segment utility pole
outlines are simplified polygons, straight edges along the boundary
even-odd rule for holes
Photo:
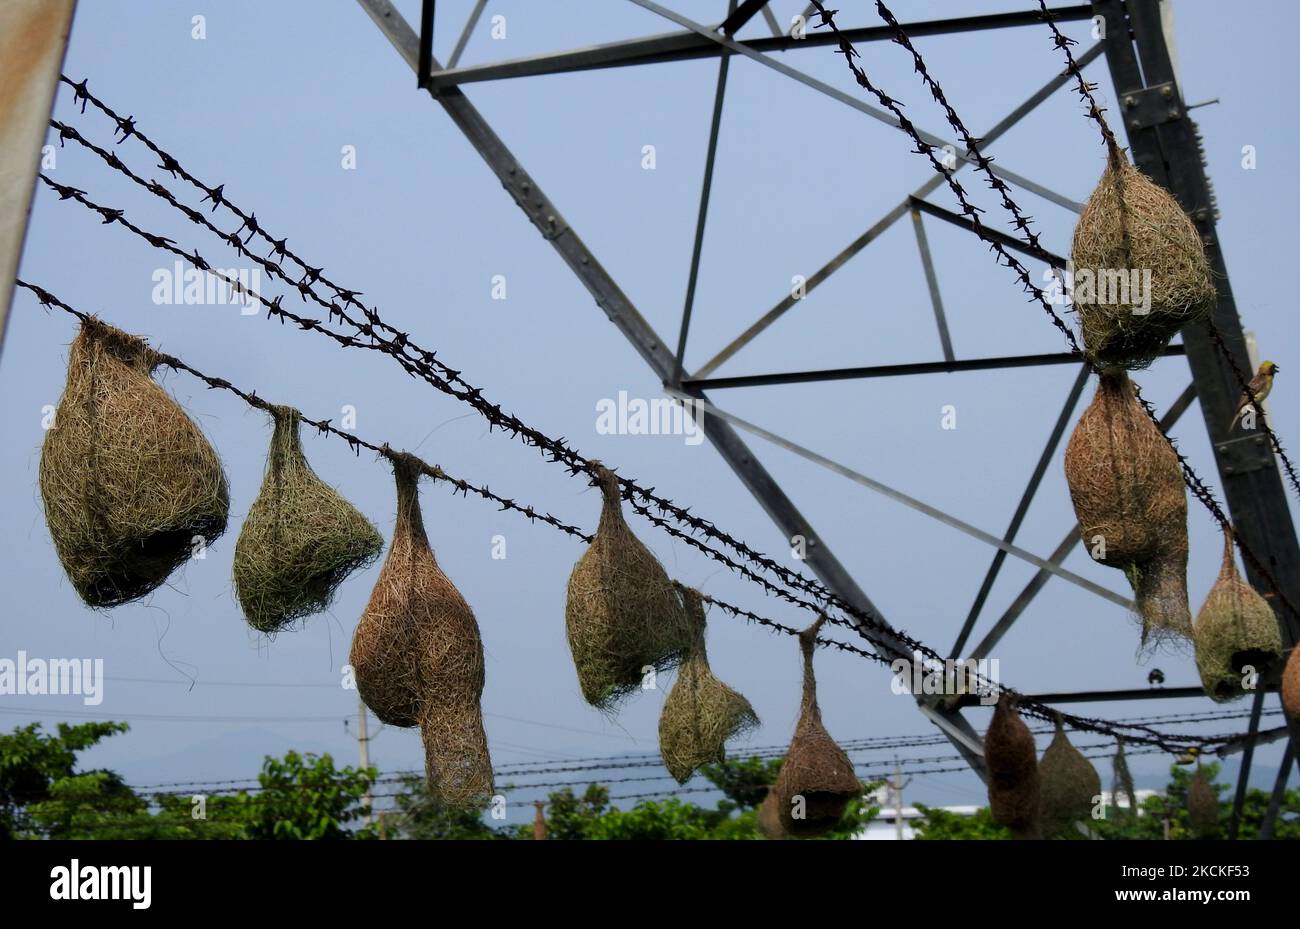
[[[368,746],[369,739],[367,725],[367,709],[359,694],[358,699],[358,728],[359,760],[362,771],[368,770],[370,766]],[[368,786],[365,795],[366,817],[367,824],[374,824],[372,788]]]
[[[901,841],[904,837],[903,832],[903,814],[902,791],[910,782],[910,777],[906,782],[902,778],[901,764],[896,760],[895,775],[893,779],[886,782],[888,789],[893,800],[895,815],[896,839]]]
[[[533,836],[534,840],[545,840],[547,837],[547,829],[544,814],[545,801],[535,800],[535,817],[533,829]]]

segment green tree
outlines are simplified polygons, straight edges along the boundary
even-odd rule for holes
[[[58,724],[57,734],[44,733],[39,722],[15,728],[12,733],[0,736],[0,839],[17,838],[41,834],[41,827],[31,819],[31,806],[52,800],[52,788],[60,781],[74,776],[78,753],[115,734],[126,732],[129,727],[123,722],[92,722],[76,725]],[[106,779],[101,779],[105,790],[112,789]]]
[[[916,807],[924,816],[914,826],[915,838],[921,840],[948,840],[955,839],[996,840],[1011,839],[1009,830],[993,822],[990,810],[986,807],[979,809],[972,817],[946,810],[930,807],[917,803]]]
[[[325,839],[370,838],[374,836],[373,826],[350,830],[349,825],[365,816],[364,798],[377,776],[376,769],[357,770],[350,767],[336,769],[329,753],[319,756],[288,751],[282,759],[266,756],[259,778],[260,788],[256,793],[240,793],[232,810],[243,819],[243,837],[254,839]]]
[[[486,823],[478,811],[448,810],[432,798],[428,792],[424,776],[418,775],[407,775],[400,780],[400,793],[395,797],[396,811],[386,814],[386,821],[391,834],[404,838],[430,840],[461,839],[498,839],[511,837],[507,830],[494,829]]]

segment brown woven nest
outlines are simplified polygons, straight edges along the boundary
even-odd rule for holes
[[[695,628],[695,642],[678,670],[676,680],[662,708],[659,725],[660,748],[665,767],[679,783],[685,783],[701,765],[721,762],[725,759],[725,743],[730,739],[758,725],[759,721],[748,699],[715,677],[709,665],[705,645],[706,620],[701,594],[696,590],[685,588],[682,593],[686,611]]]
[[[803,838],[823,835],[839,824],[850,801],[861,794],[862,788],[849,757],[831,737],[823,725],[817,700],[813,658],[817,633],[825,620],[824,616],[799,634],[803,666],[803,677],[800,715],[790,744],[768,798],[775,809],[782,833],[789,836]]]
[[[354,634],[350,659],[361,698],[382,722],[397,726],[420,726],[425,750],[429,793],[439,803],[451,809],[478,809],[492,794],[492,773],[480,705],[485,678],[482,642],[475,617],[460,593],[438,566],[426,535],[419,507],[417,482],[424,465],[412,455],[390,452],[397,484],[397,519],[393,540],[369,603]]]
[[[1221,570],[1197,617],[1194,628],[1194,639],[1197,665],[1205,693],[1218,702],[1226,702],[1247,694],[1243,684],[1247,666],[1263,676],[1281,659],[1283,647],[1277,618],[1268,602],[1239,575],[1235,562],[1231,531],[1225,531],[1223,560]]]
[[[1284,669],[1282,680],[1282,701],[1286,712],[1292,720],[1300,721],[1300,647],[1293,647]]]
[[[1079,420],[1066,448],[1065,472],[1084,546],[1101,563],[1123,570],[1135,592],[1137,610],[1142,623],[1144,649],[1191,638],[1192,629],[1186,589],[1187,535],[1187,500],[1177,455],[1137,401],[1132,382],[1124,372],[1103,372],[1093,400]]]
[[[1196,227],[1174,198],[1121,156],[1111,161],[1080,216],[1074,232],[1071,257],[1074,277],[1073,305],[1079,316],[1086,350],[1095,363],[1103,367],[1141,368],[1147,366],[1181,327],[1210,315],[1216,303],[1216,291],[1204,246]],[[1148,290],[1143,280],[1149,270],[1149,304],[1131,289],[1102,295],[1103,281],[1114,281],[1116,274],[1125,274],[1132,283],[1131,271],[1137,270],[1139,289]],[[1089,295],[1084,271],[1090,273],[1097,285]]]
[[[1055,734],[1039,762],[1040,802],[1040,825],[1045,838],[1075,837],[1079,835],[1076,823],[1088,824],[1093,807],[1101,792],[1100,777],[1091,763],[1070,742],[1064,730],[1063,720],[1057,715]]]
[[[1190,779],[1187,792],[1187,807],[1190,827],[1194,836],[1202,839],[1215,837],[1218,831],[1219,809],[1217,794],[1198,762],[1197,770]]]
[[[1138,810],[1135,784],[1125,757],[1123,738],[1117,738],[1117,750],[1113,760],[1112,804],[1119,816],[1130,817],[1136,816]],[[1119,803],[1121,797],[1127,801],[1127,806],[1121,807]]]
[[[272,633],[303,617],[326,610],[338,586],[353,571],[372,562],[383,549],[383,537],[363,515],[313,472],[303,453],[299,437],[300,413],[289,407],[272,407],[274,430],[261,491],[245,518],[235,551],[233,572],[236,592],[249,625],[262,632]]]
[[[1034,737],[1016,711],[1017,696],[1004,692],[996,705],[984,742],[990,812],[995,822],[1008,828],[1016,839],[1040,838],[1040,776]]]
[[[615,474],[597,463],[596,481],[602,492],[603,502],[599,524],[591,544],[576,563],[569,578],[565,611],[567,635],[583,696],[592,705],[603,710],[611,709],[623,697],[639,688],[648,669],[662,671],[678,665],[696,637],[677,591],[660,564],[628,527],[621,512],[619,483]]]
[[[70,349],[66,387],[43,446],[38,477],[47,523],[62,565],[78,594],[89,607],[111,607],[140,598],[160,586],[175,569],[222,534],[227,526],[230,491],[217,454],[198,427],[150,375],[162,359],[143,340],[93,318],[85,320]]]

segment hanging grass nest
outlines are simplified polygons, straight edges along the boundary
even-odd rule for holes
[[[615,474],[597,463],[596,480],[603,497],[601,517],[593,540],[573,568],[568,584],[566,606],[567,636],[584,699],[601,710],[611,709],[621,698],[638,689],[648,669],[662,671],[677,665],[695,640],[694,631],[676,589],[657,560],[628,527],[621,512],[619,481]]]
[[[261,492],[246,516],[235,551],[234,578],[236,593],[250,626],[266,634],[278,631],[294,621],[326,609],[342,581],[353,571],[372,562],[383,548],[383,539],[372,523],[314,473],[303,454],[299,434],[300,414],[295,408],[272,406],[274,429]]]
[[[1065,733],[1063,721],[1058,714],[1055,734],[1039,763],[1040,801],[1040,825],[1045,838],[1078,837],[1076,823],[1088,824],[1096,798],[1101,794],[1100,777],[1092,764],[1070,742]]]
[[[160,586],[175,569],[226,531],[230,492],[218,455],[183,409],[151,378],[162,358],[141,339],[90,317],[70,347],[66,387],[43,446],[38,477],[47,523],[62,565],[79,596],[91,607],[107,608],[138,599]]]
[[[424,466],[413,455],[390,453],[397,484],[397,519],[393,540],[372,596],[354,635],[350,659],[360,696],[381,721],[397,726],[420,726],[425,752],[429,794],[441,805],[451,809],[480,808],[493,793],[491,764],[482,719],[480,701],[485,679],[483,651],[478,626],[469,605],[438,566],[426,535],[419,507],[417,482]]]
[[[817,701],[813,659],[817,633],[825,620],[823,616],[799,635],[803,666],[803,679],[800,715],[791,742],[769,795],[784,834],[794,837],[813,837],[823,835],[839,824],[850,801],[862,794],[862,786],[846,753],[831,737],[823,725]]]
[[[758,725],[759,721],[748,699],[718,679],[711,671],[705,647],[705,612],[699,591],[684,587],[682,594],[687,614],[695,628],[695,641],[678,670],[674,685],[663,705],[659,725],[660,750],[665,766],[679,784],[686,782],[701,765],[721,762],[725,759],[725,743],[730,739]]]
[[[1040,838],[1040,776],[1034,737],[1016,710],[1017,696],[1003,692],[998,702],[984,740],[990,810],[993,820],[1011,831],[1014,839]]]
[[[1117,738],[1117,750],[1113,762],[1112,804],[1120,816],[1133,817],[1137,815],[1137,802],[1135,785],[1125,756],[1123,738]],[[1121,807],[1119,803],[1122,796],[1127,802],[1126,807]]]
[[[1197,617],[1194,628],[1196,660],[1203,687],[1207,695],[1218,702],[1228,702],[1249,692],[1242,685],[1247,666],[1262,676],[1281,658],[1283,647],[1277,619],[1268,602],[1239,575],[1235,563],[1231,530],[1225,530],[1223,562],[1220,573]]]
[[[1292,720],[1300,720],[1300,647],[1293,647],[1283,671],[1281,691],[1284,710]]]
[[[1196,838],[1214,838],[1218,831],[1219,806],[1216,792],[1198,762],[1197,769],[1189,782],[1187,793],[1187,807],[1191,831]]]
[[[1282,701],[1286,712],[1292,720],[1300,720],[1300,647],[1293,647],[1289,658],[1285,666],[1282,678]]]
[[[1143,649],[1192,637],[1186,585],[1187,541],[1187,500],[1177,455],[1138,402],[1132,383],[1124,372],[1102,372],[1094,398],[1073,431],[1065,454],[1065,472],[1084,547],[1096,561],[1123,570],[1135,592],[1137,612],[1143,624]]]
[[[1143,368],[1149,364],[1184,325],[1208,317],[1216,303],[1216,291],[1204,245],[1194,224],[1170,193],[1150,180],[1117,151],[1077,221],[1072,244],[1073,306],[1078,314],[1087,353],[1099,367]]]

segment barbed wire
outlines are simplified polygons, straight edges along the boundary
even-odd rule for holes
[[[73,82],[63,74],[61,81],[74,89],[74,98],[81,101],[83,114],[88,101],[113,120],[123,137],[116,144],[134,136],[160,158],[159,168],[181,178],[204,193],[204,202],[212,201],[212,211],[223,205],[242,221],[239,231],[225,234],[208,223],[206,227],[256,261],[237,241],[246,228],[249,242],[256,234],[272,245],[271,253],[292,261],[302,269],[303,279],[293,284],[305,301],[310,299],[328,309],[330,319],[337,317],[380,344],[373,346],[395,356],[413,376],[422,376],[438,389],[474,406],[491,423],[535,446],[572,470],[595,474],[594,464],[569,447],[564,439],[552,439],[482,398],[482,390],[468,383],[454,370],[410,340],[409,336],[386,323],[375,308],[367,309],[356,298],[364,294],[335,285],[318,266],[314,268],[287,248],[287,238],[273,239],[256,219],[255,214],[242,211],[224,195],[224,184],[209,187],[183,168],[178,161],[139,130],[133,117],[122,117],[87,89],[87,81]],[[690,507],[681,507],[628,478],[619,476],[625,499],[635,494],[648,506],[732,548],[746,560],[758,564],[788,584],[835,603],[838,595],[815,580],[805,577],[716,528],[715,524],[690,513]],[[148,182],[133,176],[135,181],[169,202],[194,222],[200,222],[201,214],[181,204],[156,181]],[[120,159],[86,143],[78,134],[65,136],[86,144],[117,170],[130,174]],[[334,290],[338,301],[321,299],[312,288],[317,282]],[[428,371],[413,371],[406,365],[415,361],[418,367],[437,367],[441,375]],[[346,310],[352,305],[366,317],[365,323],[357,321]],[[64,139],[65,124],[50,121]],[[301,318],[289,316],[294,322],[306,329]],[[387,331],[391,340],[379,334]]]
[[[903,111],[900,103],[875,85],[854,59],[860,56],[852,42],[841,33],[834,20],[835,10],[827,10],[820,0],[811,0],[821,21],[815,25],[829,28],[838,41],[837,53],[842,54],[857,83],[870,92],[893,114],[902,129],[912,138],[917,153],[925,155],[956,196],[973,232],[986,242],[1002,263],[1015,272],[1031,302],[1038,302],[1056,327],[1064,334],[1072,352],[1096,374],[1101,370],[1082,349],[1073,332],[1033,283],[1027,269],[994,237],[987,232],[979,216],[982,210],[972,204],[954,173],[935,156],[933,145],[926,143]],[[999,193],[1004,207],[1013,217],[1012,223],[1031,247],[1039,248],[1038,236],[1029,228],[1031,221],[1011,198],[1009,186],[990,170],[991,158],[982,154],[979,145],[948,101],[937,81],[930,75],[924,60],[890,9],[880,0],[874,0],[878,15],[889,25],[894,35],[893,41],[911,54],[914,68],[972,156],[971,161],[986,177],[987,185]],[[1134,384],[1134,392],[1142,408],[1177,457],[1184,482],[1226,532],[1231,530],[1231,523],[1211,490],[1195,471],[1172,438],[1162,427],[1154,407],[1144,398],[1138,385]],[[1289,601],[1271,572],[1235,530],[1232,535],[1244,559],[1271,585],[1278,600],[1300,621],[1300,611]],[[1088,113],[1093,119],[1104,120],[1094,100]]]
[[[1045,0],[1038,0],[1042,16],[1052,32],[1055,46],[1062,51],[1067,63],[1066,70],[1075,80],[1077,91],[1088,105],[1086,115],[1098,124],[1113,167],[1117,168],[1125,162],[1115,136],[1104,114],[1106,110],[1098,104],[1092,92],[1099,86],[1085,80],[1070,48],[1078,43],[1063,34],[1056,24],[1054,15]],[[1300,479],[1279,438],[1263,414],[1262,406],[1234,354],[1227,345],[1212,318],[1207,318],[1206,324],[1213,341],[1221,355],[1229,365],[1245,397],[1260,413],[1258,420],[1281,462],[1293,490],[1300,496]]]
[[[279,315],[282,321],[287,318],[303,328],[321,332],[346,347],[366,347],[384,351],[397,359],[412,376],[421,376],[440,389],[448,387],[444,381],[426,370],[422,371],[405,352],[407,336],[401,334],[403,341],[401,354],[395,354],[391,349],[375,343],[379,341],[373,323],[378,311],[364,311],[371,323],[361,324],[350,318],[344,307],[322,300],[311,291],[309,277],[320,279],[318,275],[304,273],[304,279],[296,284],[305,301],[309,296],[328,308],[331,320],[335,314],[372,339],[369,344],[328,330],[317,321],[298,316],[282,307],[281,298],[271,301],[245,287],[241,282],[212,268],[196,249],[192,257],[165,238],[147,233],[125,219],[124,211],[103,207],[88,200],[84,192],[55,182],[42,174],[42,181],[55,187],[61,199],[73,199],[102,216],[105,223],[119,222],[154,246],[170,251],[223,280],[236,291],[261,302],[268,307],[268,318]],[[943,662],[943,657],[916,638],[892,627],[816,582],[811,581],[768,559],[762,563],[779,576],[784,572],[805,589],[829,603],[833,602],[857,621],[844,619],[777,586],[687,533],[681,531],[653,513],[650,506],[636,503],[626,480],[622,495],[636,511],[657,526],[760,585],[768,592],[815,614],[827,616],[834,624],[850,629],[878,649],[885,650],[890,647],[865,630],[863,624],[883,636],[890,636],[910,648],[914,654],[921,654],[936,662]],[[84,145],[113,167],[180,210],[192,221],[204,227],[254,260],[258,260],[244,249],[237,233],[224,234],[196,211],[182,205],[156,180],[147,183],[133,173],[114,155],[90,143],[69,127],[52,121],[51,125],[59,129],[61,139],[70,138]],[[124,140],[132,134],[144,139],[131,118],[121,118],[96,99],[95,104],[117,121]],[[788,633],[789,628],[764,619],[748,611],[728,610],[734,614]],[[194,180],[190,181],[209,193],[215,209],[218,203],[227,203],[220,188],[208,188]],[[161,168],[177,173],[181,171],[177,159],[163,153]],[[735,550],[753,551],[743,544],[726,535],[727,543]],[[569,461],[569,470],[575,474],[584,469],[584,465]],[[65,79],[79,94],[88,94],[83,84],[77,85]],[[982,685],[996,689],[999,685],[976,675]],[[664,513],[664,504],[675,505],[656,497],[660,511]],[[719,536],[719,531],[709,522],[709,534]],[[560,460],[558,450],[550,450],[553,460]],[[145,139],[153,151],[162,152],[157,146]],[[276,266],[267,270],[274,276],[280,271]],[[835,646],[845,650],[852,650],[841,642]],[[889,649],[897,654],[906,655],[901,649]],[[277,247],[272,253],[283,253],[283,247]],[[270,240],[282,246],[283,240]],[[869,654],[858,649],[859,654]]]
[[[258,300],[268,308],[268,318],[275,316],[293,321],[302,328],[321,332],[345,347],[363,347],[382,351],[392,356],[413,376],[420,376],[442,390],[472,403],[489,421],[535,444],[555,460],[567,464],[571,473],[588,472],[592,465],[567,447],[562,440],[554,440],[501,412],[500,408],[482,399],[480,390],[466,384],[462,392],[430,370],[430,365],[437,364],[459,381],[459,375],[434,358],[433,353],[413,346],[406,334],[400,333],[378,320],[376,310],[367,310],[355,299],[361,293],[336,289],[344,303],[359,306],[369,321],[360,324],[348,315],[345,308],[331,301],[327,303],[332,316],[337,315],[370,339],[369,343],[334,332],[321,325],[319,321],[304,318],[285,310],[281,304],[282,296],[270,301],[245,287],[238,281],[213,270],[197,251],[191,256],[164,237],[149,233],[127,220],[123,211],[101,206],[90,201],[84,192],[41,175],[43,181],[58,193],[61,199],[72,199],[98,213],[106,224],[119,223],[154,245],[185,259],[201,270],[218,275],[236,291]],[[762,585],[771,593],[808,610],[826,614],[833,623],[851,629],[878,649],[900,650],[880,641],[863,627],[893,638],[916,653],[938,662],[945,661],[939,654],[919,640],[891,627],[814,581],[810,581],[763,556],[758,556],[750,548],[717,529],[713,524],[690,515],[688,510],[659,497],[622,477],[624,498],[633,504],[633,508],[685,541],[732,566],[734,561],[710,548],[688,533],[683,533],[649,512],[650,507],[638,505],[631,498],[635,492],[662,511],[724,543],[779,576],[788,575],[796,584],[828,602],[833,602],[860,622],[849,622],[758,577],[741,565],[737,569]],[[133,118],[120,117],[86,90],[85,83],[76,84],[64,77],[64,81],[73,87],[79,99],[91,100],[117,123],[123,137],[119,142],[133,135],[142,139],[161,159],[160,167],[185,178],[205,191],[215,210],[218,205],[231,206],[224,196],[223,185],[213,188],[206,187],[180,168],[179,162],[144,137],[135,126]],[[788,634],[797,634],[798,630],[710,597],[705,597],[725,611]],[[923,150],[958,193],[965,207],[975,211],[966,199],[960,186],[934,157],[933,152],[917,136],[918,150]],[[283,240],[270,239],[251,215],[237,212],[246,227],[261,234],[274,244],[273,254],[288,255]],[[311,284],[323,279],[319,270],[304,264],[304,278],[296,285],[306,300]],[[1026,714],[1050,721],[1060,714],[1048,708],[1026,701],[1020,705]],[[885,656],[867,652],[836,640],[818,639],[821,643],[887,663]],[[1103,720],[1070,716],[1071,724],[1078,728],[1110,732]],[[987,158],[981,154],[966,134],[981,167],[990,175],[994,187],[999,189],[1006,200],[1010,200],[1004,183],[987,171]],[[844,53],[859,80],[879,95],[861,70],[851,61],[856,52],[841,36],[841,44],[849,49]],[[1033,287],[1024,268],[994,241],[993,246],[1018,268],[1028,289],[1042,301],[1041,294]],[[1011,689],[985,679],[980,674],[971,674],[972,679],[996,691],[1015,693]],[[118,158],[86,143],[90,148],[119,170],[128,171]],[[207,223],[201,223],[232,245],[238,238],[238,233],[224,234]],[[882,95],[912,134],[916,131],[889,98]],[[377,333],[378,328],[400,335],[400,342],[389,342]],[[137,182],[161,196],[161,185],[133,177]],[[1048,312],[1058,321],[1077,352],[1078,347],[1071,333],[1044,302]],[[182,211],[192,220],[199,222],[197,211],[181,206]],[[1028,234],[1028,220],[1017,212],[1017,221]],[[421,357],[415,360],[405,353],[409,347]],[[1146,735],[1159,740],[1161,735],[1149,729]],[[950,121],[958,121],[956,115],[949,106]],[[174,197],[164,196],[173,206],[178,204]],[[972,212],[972,217],[978,227],[978,216]],[[67,134],[69,138],[80,139],[79,135]],[[829,14],[822,10],[822,15],[829,20]],[[933,90],[941,95],[936,83]]]
[[[518,503],[468,481],[449,474],[439,466],[430,464],[417,456],[413,456],[424,474],[438,481],[447,483],[467,497],[470,492],[499,505],[500,509],[519,513],[532,521],[541,522],[587,543],[592,542],[592,536],[535,507]],[[209,388],[230,392],[254,408],[268,411],[275,405],[259,397],[255,391],[241,389],[225,379],[205,374],[173,355],[153,349],[158,365],[184,372],[207,384]],[[313,420],[298,411],[296,416],[300,422],[318,429],[323,434],[341,438],[358,452],[363,447],[390,460],[396,453],[389,444],[375,444],[332,426],[329,420]],[[729,603],[715,596],[702,594],[703,599],[732,615],[797,638],[802,631]],[[95,318],[70,306],[43,287],[18,279],[16,285],[30,291],[42,306],[60,309],[83,321]],[[836,639],[820,636],[815,640],[819,646],[834,648],[879,662],[887,662],[883,657]],[[686,585],[674,582],[679,589],[686,589]]]

